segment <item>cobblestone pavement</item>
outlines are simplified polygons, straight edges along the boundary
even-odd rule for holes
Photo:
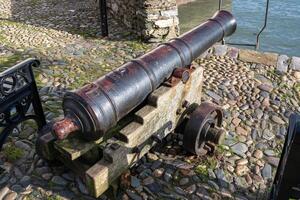
[[[128,184],[122,185],[118,194],[119,199],[258,199],[265,199],[269,191],[278,163],[286,131],[288,116],[299,108],[299,73],[291,70],[278,74],[278,67],[249,63],[236,59],[237,55],[220,47],[215,47],[214,54],[210,53],[204,58],[196,61],[205,68],[203,92],[203,100],[210,100],[223,107],[225,114],[223,126],[227,133],[224,145],[218,146],[215,156],[197,157],[187,154],[182,148],[182,135],[174,134],[167,137],[162,145],[156,146],[135,166],[129,172]],[[111,40],[99,37],[98,10],[94,1],[57,0],[0,0],[0,71],[28,57],[36,57],[42,60],[42,67],[35,70],[39,90],[48,122],[61,115],[61,98],[65,91],[81,86],[127,61],[142,54],[155,45],[140,43],[125,33],[110,19]],[[23,124],[11,135],[0,154],[0,199],[46,199],[50,200],[67,199],[94,199],[87,195],[87,191],[81,179],[63,166],[53,166],[38,157],[34,148],[36,133],[34,125],[28,122]],[[105,194],[98,199],[108,199]]]

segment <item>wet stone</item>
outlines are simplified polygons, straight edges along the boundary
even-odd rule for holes
[[[246,144],[242,143],[238,143],[234,145],[231,147],[231,148],[234,153],[243,157],[248,150],[248,148]]]
[[[218,184],[211,180],[209,180],[206,182],[216,190],[219,190],[220,186],[219,188]]]
[[[248,131],[245,129],[239,126],[236,128],[236,133],[239,135],[247,136],[248,135]]]
[[[6,195],[3,199],[4,200],[15,200],[17,197],[17,193],[15,192],[11,192],[7,194]]]
[[[81,179],[82,178],[76,177],[75,179],[77,186],[78,187],[80,192],[84,194],[88,194],[88,189],[87,188]]]
[[[247,188],[248,186],[248,184],[245,178],[243,177],[235,177],[234,180],[235,183],[238,188]]]
[[[164,178],[164,179],[166,182],[170,182],[172,179],[172,174],[173,174],[172,170],[168,169],[165,171]]]
[[[27,187],[30,183],[31,179],[29,176],[25,176],[20,180],[20,183],[23,187]]]
[[[218,102],[223,98],[214,92],[209,90],[205,92],[207,93],[206,94],[210,96],[212,98],[217,102]]]
[[[53,176],[53,178],[51,180],[54,184],[62,186],[66,186],[68,183],[66,180],[59,176]]]
[[[285,124],[285,120],[284,122],[282,119],[275,115],[272,115],[271,119],[273,119],[271,120],[278,124],[282,125]]]
[[[139,175],[140,179],[141,177],[142,179],[147,177],[151,175],[152,173],[151,169],[146,169],[142,171]]]
[[[16,147],[18,147],[27,151],[30,151],[31,149],[31,147],[27,144],[21,141],[16,141],[18,142],[15,142]]]
[[[182,188],[178,187],[174,187],[175,191],[179,194],[182,195],[186,195],[186,193]]]
[[[261,119],[263,115],[263,111],[260,109],[256,109],[255,111],[255,115],[257,119]]]
[[[6,186],[4,187],[0,190],[0,199],[3,199],[6,194],[10,191],[8,187]]]
[[[151,166],[151,169],[154,170],[158,168],[159,166],[160,168],[161,162],[161,161],[156,160],[156,162],[155,160]]]
[[[292,57],[291,60],[290,68],[293,70],[300,71],[300,57]]]
[[[195,184],[193,184],[189,186],[184,190],[189,194],[193,194],[196,190],[197,188]]]
[[[147,178],[143,180],[143,185],[148,185],[153,183],[154,181],[154,179],[150,176],[148,177]]]
[[[272,169],[271,165],[267,164],[265,164],[264,168],[262,170],[262,175],[265,180],[271,179],[272,177]]]
[[[52,178],[53,174],[51,173],[46,173],[41,175],[43,179],[48,180],[50,180]]]
[[[215,51],[214,52],[215,55],[218,56],[224,56],[227,52],[227,48],[229,48],[225,45],[215,45],[214,48]]]
[[[280,164],[279,163],[280,159],[276,157],[274,157],[270,156],[272,157],[267,157],[267,162],[273,166],[276,167]]]
[[[274,89],[273,88],[271,85],[267,84],[262,84],[257,87],[261,90],[269,93],[270,92]]]
[[[24,191],[24,189],[21,185],[15,184],[17,185],[14,185],[10,188],[11,190],[16,192],[19,193]]]
[[[245,165],[239,165],[237,166],[235,171],[238,176],[242,176],[246,175],[249,171],[249,168]]]
[[[254,154],[253,155],[255,158],[260,159],[263,157],[263,152],[260,150],[255,150]]]
[[[136,188],[140,186],[140,179],[136,178],[138,177],[132,176],[131,177],[131,186],[135,188]]]
[[[248,161],[247,159],[239,159],[241,160],[237,160],[236,163],[238,165],[245,165],[249,162]]]
[[[264,154],[267,156],[275,156],[276,155],[274,151],[272,150],[268,150],[270,149],[266,150],[265,149]]]
[[[275,136],[270,130],[266,129],[263,131],[263,133],[262,137],[267,140],[271,140],[275,138]]]
[[[283,75],[281,74],[287,73],[288,67],[288,63],[289,57],[285,55],[280,55],[279,57],[278,55],[277,66],[276,71],[277,73]]]
[[[207,200],[211,199],[210,196],[209,192],[204,188],[203,187],[199,187],[196,192],[196,195],[203,199]]]
[[[129,190],[126,191],[126,192],[129,197],[134,200],[142,200],[142,197]]]
[[[161,185],[159,183],[155,182],[152,183],[145,186],[152,192],[156,194],[157,193],[161,191],[162,189]]]
[[[189,178],[182,178],[181,180],[180,178],[179,185],[187,185],[185,184],[189,183]]]
[[[164,168],[161,168],[154,170],[153,175],[156,177],[161,177],[162,176],[164,172]]]
[[[0,180],[0,185],[4,184],[5,183],[10,179],[10,175],[7,173],[3,174],[5,175],[1,175]]]

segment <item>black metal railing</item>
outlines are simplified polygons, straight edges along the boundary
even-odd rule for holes
[[[6,70],[0,74],[0,150],[10,133],[15,129],[17,129],[18,125],[23,122],[30,119],[35,120],[40,130],[46,123],[36,84],[33,73],[32,67],[37,67],[41,64],[38,60],[34,59],[28,59]],[[31,106],[33,109],[33,113],[29,112]]]

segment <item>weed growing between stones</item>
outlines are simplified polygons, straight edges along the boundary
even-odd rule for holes
[[[3,152],[5,156],[8,160],[8,161],[13,162],[21,158],[24,154],[23,150],[19,148],[14,146],[13,144],[9,143],[7,144],[6,144],[3,150]]]

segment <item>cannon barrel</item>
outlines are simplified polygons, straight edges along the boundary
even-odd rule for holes
[[[64,139],[71,133],[80,132],[85,139],[90,140],[95,140],[100,138],[123,117],[143,102],[149,94],[170,77],[176,68],[184,67],[190,65],[192,61],[198,57],[215,43],[223,39],[223,37],[231,35],[236,30],[236,21],[230,12],[222,10],[216,13],[212,18],[179,37],[162,44],[146,54],[123,65],[115,70],[75,91],[66,93],[63,102],[63,107],[65,115],[64,119],[53,124],[53,131],[58,139]]]

